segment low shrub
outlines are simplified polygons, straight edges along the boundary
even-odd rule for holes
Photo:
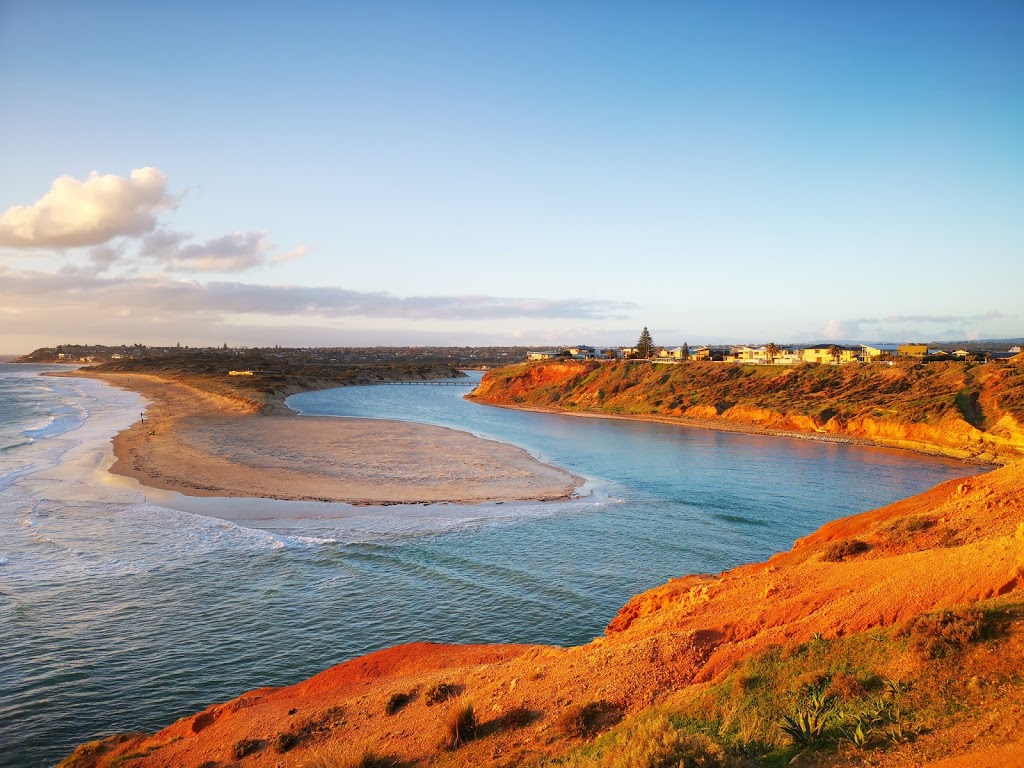
[[[833,697],[841,701],[846,701],[863,697],[867,692],[865,684],[863,681],[854,675],[844,672],[837,672],[832,677],[825,691],[825,695],[829,697]]]
[[[394,715],[404,707],[413,697],[412,693],[396,692],[390,696],[386,704],[385,709],[387,715]]]
[[[460,691],[459,687],[446,682],[442,682],[431,686],[427,689],[424,695],[424,699],[427,706],[431,706],[435,704],[444,702],[458,695]]]
[[[332,730],[344,722],[344,710],[340,707],[331,707],[318,717],[307,720],[295,726],[291,730],[280,733],[273,739],[272,746],[279,753],[287,752],[304,742],[323,738],[330,734]]]
[[[289,731],[280,733],[276,736],[272,743],[273,748],[280,753],[284,753],[289,751],[300,743],[301,738],[297,733]]]
[[[263,748],[263,741],[256,739],[242,739],[235,743],[232,749],[232,757],[236,760],[240,760],[249,755],[253,754]]]
[[[601,712],[601,708],[598,702],[592,702],[584,705],[574,704],[569,707],[559,715],[555,722],[555,728],[558,733],[571,738],[582,738],[592,733],[596,728]]]
[[[870,545],[863,541],[856,539],[850,539],[832,543],[823,553],[822,559],[827,562],[841,562],[849,558],[854,557],[870,550]]]
[[[967,608],[958,610],[945,610],[919,616],[910,623],[908,630],[911,646],[925,657],[931,659],[941,658],[952,652],[958,651],[966,645],[983,639],[987,630],[985,613],[976,609]]]

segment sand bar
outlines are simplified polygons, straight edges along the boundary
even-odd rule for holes
[[[237,497],[344,502],[359,505],[450,502],[468,504],[492,501],[569,499],[584,480],[566,471],[539,461],[520,448],[443,427],[395,421],[254,413],[250,406],[149,374],[81,373],[139,393],[151,401],[144,418],[113,438],[116,462],[110,471],[136,479],[145,486],[196,496]]]

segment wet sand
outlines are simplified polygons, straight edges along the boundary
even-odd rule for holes
[[[152,402],[142,419],[113,438],[116,461],[110,471],[139,480],[143,485],[193,496],[237,497],[328,501],[367,505],[452,502],[470,504],[491,501],[552,500],[569,498],[584,480],[562,469],[542,463],[520,448],[443,427],[396,421],[258,414],[245,404],[151,375],[89,373],[85,375],[137,392]]]

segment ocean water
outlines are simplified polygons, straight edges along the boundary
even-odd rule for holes
[[[690,430],[664,425],[518,412],[467,403],[463,387],[380,386],[307,393],[290,398],[290,405],[306,413],[400,418],[450,426],[513,443],[588,479],[583,498],[567,502],[355,508],[346,505],[248,500],[189,499],[172,493],[144,492],[134,482],[108,474],[110,436],[134,421],[145,403],[138,396],[88,380],[41,377],[45,367],[0,364],[0,766],[52,766],[77,743],[120,730],[149,730],[255,687],[293,683],[342,660],[406,641],[582,643],[596,637],[629,596],[686,572],[714,572],[770,555],[830,519],[875,507],[978,469],[954,462],[846,445]]]

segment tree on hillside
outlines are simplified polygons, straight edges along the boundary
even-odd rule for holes
[[[781,354],[781,348],[773,342],[770,343],[765,346],[765,353],[768,360],[769,364],[773,364],[775,359]]]
[[[841,346],[833,344],[829,346],[828,350],[828,354],[832,357],[834,363],[838,363],[843,354],[843,350]]]
[[[688,361],[690,356],[690,352],[689,348],[688,343],[684,342],[682,346],[681,353],[681,360]]]
[[[652,357],[654,348],[653,340],[647,327],[645,325],[636,346],[636,353],[638,358],[645,359]]]

